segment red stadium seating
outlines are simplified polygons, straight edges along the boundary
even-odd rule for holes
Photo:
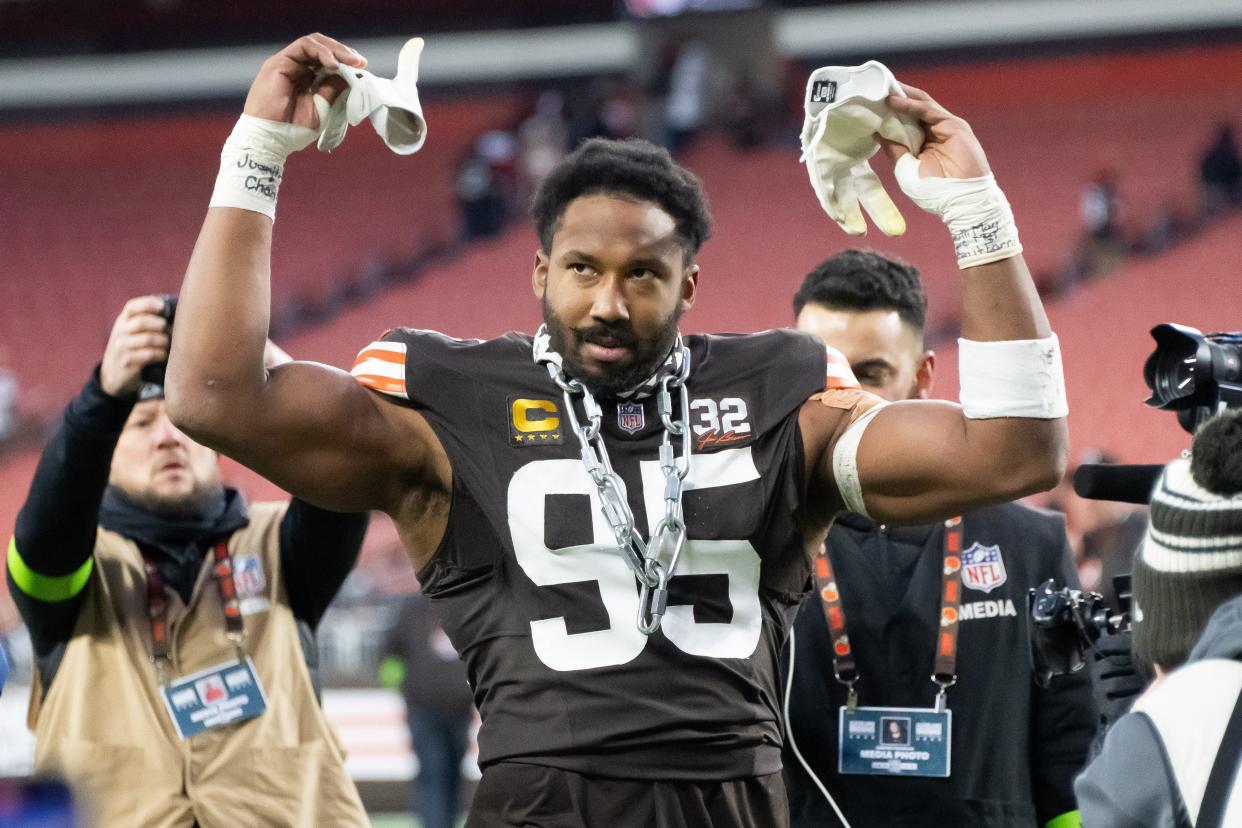
[[[177,289],[214,176],[216,151],[232,120],[232,115],[0,126],[0,340],[15,358],[27,405],[50,414],[78,387],[106,339],[108,324],[126,298],[140,292]],[[1144,227],[1162,203],[1193,204],[1196,158],[1218,122],[1236,117],[1242,47],[1224,46],[1136,55],[984,63],[900,72],[970,119],[1015,209],[1033,271],[1057,271],[1078,244],[1078,194],[1095,171],[1116,167],[1131,227]],[[1160,258],[1132,263],[1049,303],[1067,355],[1074,451],[1097,446],[1132,461],[1165,459],[1187,444],[1172,416],[1142,409],[1141,364],[1151,345],[1146,330],[1160,321],[1179,321],[1206,329],[1242,329],[1242,219],[1233,218]],[[477,101],[428,105],[431,138],[420,157],[391,157],[365,127],[353,131],[340,159],[299,155],[283,195],[274,266],[276,300],[329,291],[342,273],[356,273],[370,257],[400,254],[455,232],[451,174],[458,154],[480,130],[511,120],[516,102]],[[741,154],[713,139],[695,147],[684,160],[704,178],[716,218],[715,236],[703,250],[700,299],[685,321],[686,330],[753,330],[790,323],[790,296],[810,266],[852,243],[820,213],[792,150],[773,149]],[[412,324],[462,336],[491,336],[511,328],[534,330],[539,314],[527,280],[537,241],[525,223],[284,343],[296,356],[348,367],[356,351],[388,327]],[[909,232],[900,241],[874,236],[859,241],[915,261],[924,271],[932,305],[932,325],[953,320],[958,302],[957,278],[948,240],[936,221],[906,204]],[[0,458],[0,526],[10,527],[33,468],[33,453]],[[941,349],[939,389],[955,396],[955,355],[951,346]],[[271,485],[233,470],[256,497],[274,492]]]
[[[14,355],[26,405],[41,414],[56,409],[82,381],[106,339],[111,322],[127,298],[145,292],[175,292],[179,287],[213,185],[219,147],[235,119],[232,114],[16,125],[0,128],[0,274],[0,338]],[[325,296],[346,275],[357,273],[373,260],[409,255],[427,241],[454,238],[458,213],[452,191],[455,162],[480,132],[512,119],[517,101],[488,101],[427,104],[430,141],[418,158],[400,158],[389,153],[366,124],[352,130],[341,152],[349,155],[348,162],[309,151],[296,156],[281,198],[281,213],[273,260],[277,304],[298,295]]]

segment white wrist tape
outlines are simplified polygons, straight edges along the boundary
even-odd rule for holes
[[[1061,355],[1057,336],[1053,334],[1049,338],[1029,340],[981,341],[959,339],[960,402],[965,416],[971,419],[1014,417],[1053,419],[1067,416],[1068,410]]]
[[[319,131],[296,125],[271,121],[242,114],[221,151],[221,165],[209,207],[235,207],[261,213],[274,220],[278,191],[288,155],[307,146],[317,138]],[[314,101],[321,125],[329,107],[325,99],[316,94]]]
[[[904,193],[924,210],[941,218],[952,234],[959,268],[967,268],[1011,258],[1022,252],[1011,207],[992,174],[968,179],[956,179],[920,176],[918,159],[907,153],[895,165],[895,176]]]
[[[857,467],[857,452],[864,431],[878,412],[888,405],[887,401],[877,404],[854,421],[837,440],[832,456],[834,477],[846,508],[850,511],[869,518],[864,503],[862,489]]]

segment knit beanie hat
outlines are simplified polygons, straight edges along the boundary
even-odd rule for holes
[[[1242,593],[1242,410],[1232,410],[1207,421],[1194,436],[1191,458],[1176,460],[1166,466],[1153,490],[1148,528],[1136,559],[1133,575],[1133,651],[1139,662],[1172,668],[1182,664],[1204,629],[1211,614],[1223,602]]]

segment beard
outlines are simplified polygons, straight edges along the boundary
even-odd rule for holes
[[[198,520],[218,511],[223,500],[223,486],[218,480],[196,482],[192,490],[184,495],[174,496],[162,495],[150,489],[139,492],[126,491],[126,495],[133,501],[152,513],[161,517],[179,520]]]
[[[576,329],[564,322],[551,307],[545,294],[542,303],[543,320],[547,327],[552,348],[561,356],[565,375],[581,381],[595,396],[616,397],[638,386],[655,372],[669,354],[676,340],[682,309],[679,302],[667,319],[662,322],[654,337],[646,341],[639,338],[628,321],[598,322],[586,328]],[[584,343],[606,340],[608,344],[631,349],[632,360],[629,364],[618,366],[600,376],[592,376],[579,356]]]

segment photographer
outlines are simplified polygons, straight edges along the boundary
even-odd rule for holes
[[[31,634],[37,668],[29,718],[36,737],[35,771],[66,778],[97,825],[205,825],[360,826],[368,824],[354,785],[344,770],[342,752],[317,702],[315,627],[358,556],[367,516],[330,513],[301,502],[246,504],[238,491],[221,486],[216,453],[188,439],[165,415],[161,382],[175,301],[147,295],[128,302],[112,329],[101,364],[66,410],[62,423],[45,447],[6,555],[10,591]],[[269,343],[268,367],[289,358]]]
[[[1134,567],[1134,658],[1155,668],[1157,679],[1109,731],[1100,754],[1074,785],[1085,825],[1095,828],[1134,826],[1184,828],[1242,824],[1242,796],[1233,795],[1242,746],[1242,414],[1242,410],[1234,409],[1209,419],[1194,436],[1191,457],[1167,464],[1152,495],[1149,527]]]

